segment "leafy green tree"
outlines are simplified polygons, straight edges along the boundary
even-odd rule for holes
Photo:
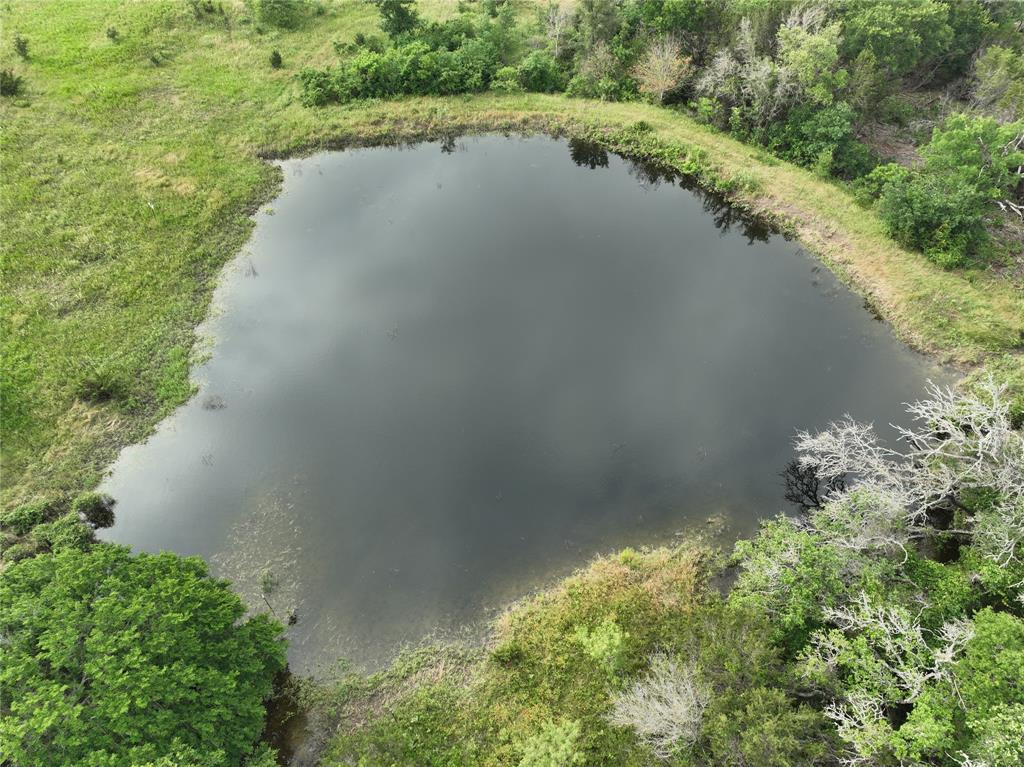
[[[825,720],[821,713],[805,705],[795,706],[785,691],[774,688],[756,687],[749,690],[715,697],[704,714],[701,751],[706,763],[721,767],[789,767],[826,763],[830,751]]]
[[[211,579],[202,560],[169,554],[132,556],[127,548],[103,544],[84,550],[72,548],[13,564],[0,575],[0,634],[3,638],[3,658],[0,667],[0,750],[13,764],[46,767],[71,764],[128,767],[162,760],[213,767],[237,766],[251,751],[263,727],[263,702],[271,690],[273,676],[285,666],[282,628],[261,615],[244,620],[245,608],[224,582]]]
[[[894,77],[905,77],[931,58],[941,56],[949,47],[953,38],[953,32],[948,23],[948,7],[937,0],[852,0],[841,5],[844,23],[845,45],[845,57],[849,60],[855,58],[861,50],[871,50],[878,66]]]
[[[619,31],[621,24],[620,9],[622,5],[622,0],[580,0],[576,9],[575,25],[578,37],[581,53],[585,55],[600,43],[609,44]]]
[[[815,104],[825,106],[832,104],[836,93],[846,86],[848,75],[847,71],[839,67],[840,24],[833,22],[813,32],[802,25],[786,25],[780,28],[778,35],[779,57],[782,64],[799,85],[806,99]]]
[[[562,87],[562,76],[557,64],[553,57],[545,51],[534,51],[524,58],[518,68],[519,82],[525,90],[535,92],[552,92]]]
[[[420,22],[418,14],[414,6],[414,0],[371,0],[376,7],[381,17],[381,29],[390,37],[394,38],[404,33],[409,32],[416,28]]]
[[[980,55],[975,64],[974,74],[975,82],[972,97],[973,105],[1003,121],[1018,119],[1024,120],[1024,56],[1020,51],[1000,46],[991,46]]]
[[[1017,141],[1024,133],[1024,121],[1002,125],[991,117],[974,117],[963,114],[954,114],[939,128],[935,129],[930,141],[921,151],[925,161],[925,172],[951,177],[975,186],[978,192],[993,200],[1006,195],[1021,179],[1018,169],[1024,164],[1024,142]]]

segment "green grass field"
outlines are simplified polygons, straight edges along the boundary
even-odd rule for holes
[[[676,112],[637,103],[611,104],[540,95],[427,98],[308,110],[300,105],[294,75],[302,65],[324,66],[335,59],[333,43],[376,28],[375,11],[359,0],[326,1],[294,30],[259,29],[240,0],[224,1],[225,12],[195,16],[185,0],[29,2],[5,2],[0,13],[0,68],[12,68],[24,78],[24,92],[0,104],[2,259],[3,505],[81,490],[95,485],[119,449],[146,436],[158,420],[188,398],[196,327],[206,314],[218,272],[244,245],[252,225],[250,213],[273,197],[280,175],[265,158],[330,146],[381,143],[444,133],[531,130],[604,135],[615,145],[617,132],[643,120],[654,129],[647,135],[685,154],[701,149],[710,175],[733,188],[740,203],[785,219],[796,234],[870,301],[908,342],[951,361],[976,364],[995,354],[1012,354],[1010,365],[1017,363],[1024,333],[1022,285],[988,272],[945,272],[890,242],[873,214],[857,206],[840,187],[704,127]],[[452,1],[420,4],[427,15],[442,15],[455,9]],[[27,61],[17,57],[11,42],[17,33],[30,41]],[[272,70],[268,56],[274,48],[282,53],[284,68]]]

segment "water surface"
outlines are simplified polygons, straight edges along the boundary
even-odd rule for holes
[[[284,193],[259,215],[252,240],[221,286],[211,359],[199,369],[201,392],[144,444],[125,449],[104,488],[119,499],[118,521],[107,537],[140,548],[204,555],[258,607],[263,573],[273,575],[268,600],[280,618],[295,610],[300,622],[290,629],[293,662],[302,669],[341,654],[361,664],[379,664],[402,642],[463,624],[605,549],[660,540],[713,514],[725,515],[737,535],[784,508],[780,478],[795,429],[822,427],[844,413],[883,424],[901,419],[901,403],[919,396],[933,368],[894,339],[835,278],[794,244],[739,219],[715,200],[592,147],[544,138],[491,138],[325,154],[283,162]]]

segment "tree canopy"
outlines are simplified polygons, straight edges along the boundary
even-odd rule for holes
[[[170,759],[174,764],[219,767],[239,764],[250,754],[263,726],[264,700],[271,692],[273,676],[286,665],[281,626],[260,615],[244,620],[245,607],[225,583],[210,578],[203,560],[168,554],[132,556],[127,548],[103,544],[83,550],[72,548],[31,558],[8,567],[0,576],[0,636],[3,642],[3,661],[0,670],[0,751],[17,766],[84,765],[131,767]]]

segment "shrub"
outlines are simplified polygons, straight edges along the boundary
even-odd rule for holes
[[[114,509],[116,502],[114,498],[107,494],[94,492],[85,492],[75,498],[71,505],[71,511],[76,514],[86,522],[94,529],[106,528],[112,526],[115,520]]]
[[[804,106],[793,110],[788,119],[777,128],[769,130],[769,147],[780,155],[807,167],[815,168],[823,176],[837,176],[852,178],[866,173],[871,167],[870,151],[854,137],[853,127],[855,116],[853,109],[845,102],[838,102],[823,108]]]
[[[523,756],[519,763],[519,767],[569,767],[583,762],[583,755],[576,749],[581,730],[579,721],[567,721],[560,724],[550,721],[543,725],[541,731],[524,742],[523,747]]]
[[[58,552],[71,549],[85,551],[94,540],[93,530],[83,522],[76,513],[66,513],[51,522],[45,522],[36,526],[32,532],[35,539],[51,551]]]
[[[19,562],[36,556],[39,551],[39,546],[34,540],[30,539],[10,545],[4,549],[1,559],[9,564]]]
[[[29,55],[29,43],[28,39],[20,35],[15,35],[13,42],[13,46],[16,53],[21,59],[27,59]]]
[[[647,744],[659,758],[668,759],[681,747],[692,745],[699,737],[705,708],[708,701],[708,692],[699,684],[694,668],[681,664],[664,654],[651,657],[648,673],[624,692],[614,697],[610,720],[614,725],[632,728],[642,742]]]
[[[275,49],[271,52],[269,60],[270,64],[273,69],[277,69],[281,68],[282,64],[282,59],[281,55],[279,51]]]
[[[0,529],[11,532],[17,535],[26,535],[37,525],[46,521],[52,513],[52,506],[46,502],[35,502],[24,504],[0,515]]]
[[[1003,120],[1024,119],[1024,59],[1019,51],[999,46],[990,46],[976,61],[974,71],[975,83],[972,96],[973,105]]]
[[[869,205],[876,201],[882,194],[886,186],[890,183],[905,183],[909,178],[912,172],[907,168],[896,163],[886,163],[875,167],[867,174],[856,181],[853,186],[855,198],[863,205]]]
[[[262,23],[286,29],[293,29],[298,26],[300,19],[300,13],[303,4],[301,0],[250,0],[256,16]]]
[[[583,648],[586,654],[602,668],[609,677],[613,677],[623,666],[625,657],[625,640],[629,637],[628,633],[624,632],[612,618],[606,618],[592,631],[583,626],[577,627],[574,635],[576,640]]]
[[[4,661],[0,668],[0,685],[5,691],[5,710],[0,722],[0,748],[8,760],[22,765],[91,764],[120,767],[158,762],[222,767],[235,766],[253,749],[263,727],[263,702],[271,690],[273,675],[285,667],[280,627],[261,615],[245,620],[245,607],[225,583],[210,578],[202,560],[169,554],[132,556],[127,548],[103,544],[86,551],[71,550],[35,557],[8,567],[0,577],[0,635],[5,636]]]
[[[528,91],[535,92],[552,92],[558,90],[561,86],[561,73],[553,57],[545,51],[533,51],[523,59],[518,68],[520,84]]]
[[[84,400],[97,404],[115,400],[121,400],[127,397],[128,388],[121,374],[109,363],[88,363],[85,372],[78,383],[76,391],[77,395]]]
[[[702,755],[707,755],[706,763],[721,767],[791,767],[795,765],[829,764],[830,746],[825,719],[820,713],[805,705],[794,706],[784,691],[776,688],[757,687],[740,693],[716,696],[705,711],[702,732]]]
[[[329,72],[310,68],[303,68],[299,73],[298,78],[302,88],[301,101],[304,106],[321,106],[331,101],[339,101],[339,95],[334,80]]]
[[[900,179],[894,179],[886,184],[877,205],[878,212],[889,235],[905,246],[925,252],[929,259],[945,267],[961,266],[970,254],[986,239],[981,220],[985,199],[969,182],[931,173],[915,173]]]
[[[119,38],[119,31],[114,27],[112,26],[107,28],[105,33],[107,38],[113,42],[116,42]]]
[[[22,78],[14,73],[12,69],[4,69],[0,71],[0,96],[12,96],[16,95],[20,92],[22,85]]]
[[[624,91],[622,83],[615,78],[609,77],[597,79],[591,78],[581,74],[576,74],[569,82],[566,88],[567,95],[579,98],[586,98],[599,99],[607,101],[614,101],[623,97]]]
[[[519,75],[516,67],[506,66],[497,69],[491,82],[491,88],[497,92],[508,93],[518,93],[524,91],[519,81]]]

